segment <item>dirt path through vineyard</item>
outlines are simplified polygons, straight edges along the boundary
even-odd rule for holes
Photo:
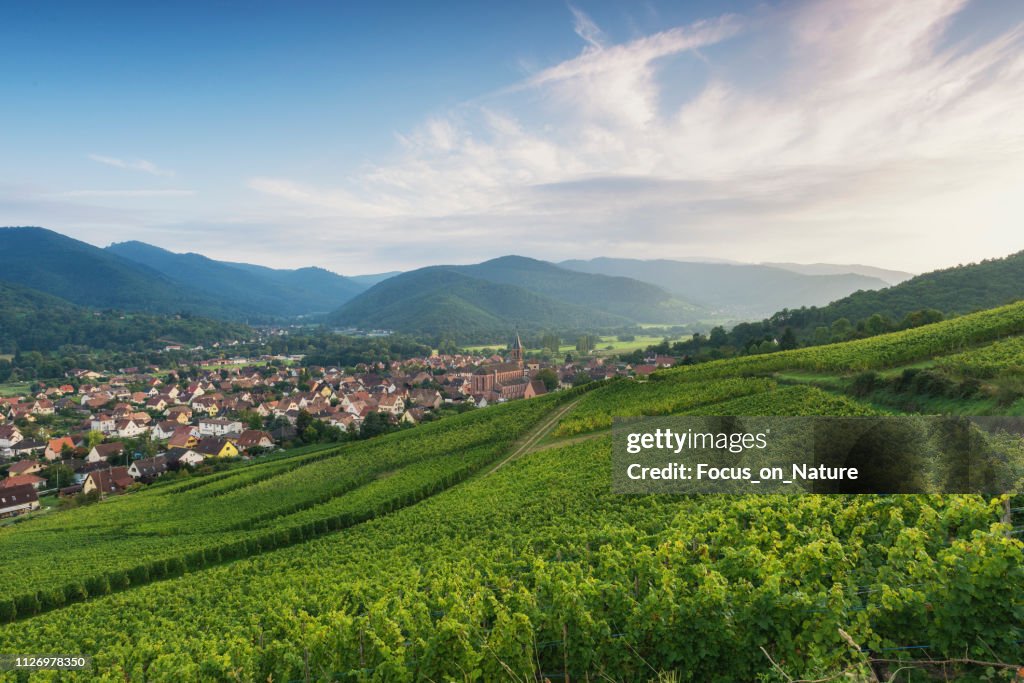
[[[517,447],[504,459],[487,472],[485,476],[489,475],[497,471],[506,464],[533,450],[535,446],[549,434],[557,425],[561,418],[577,404],[580,398],[576,398],[556,411],[533,430],[522,437]]]

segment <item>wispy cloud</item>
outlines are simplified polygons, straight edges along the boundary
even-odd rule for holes
[[[58,193],[54,196],[73,198],[135,198],[166,197],[180,197],[196,195],[195,191],[183,189],[151,189],[123,190],[115,189],[113,190],[75,190]]]
[[[606,38],[604,33],[593,21],[587,14],[580,9],[570,4],[569,7],[574,19],[574,30],[577,35],[587,43],[591,49],[599,50],[603,48]]]
[[[170,170],[160,168],[152,162],[144,159],[128,160],[96,154],[89,154],[88,158],[98,163],[127,170],[139,171],[153,175],[169,177],[174,176],[174,172]]]
[[[555,257],[604,251],[638,256],[701,253],[748,259],[859,259],[917,269],[1008,251],[1016,243],[1024,202],[1012,188],[1024,174],[1024,31],[1019,23],[986,41],[952,40],[952,30],[967,0],[862,1],[829,0],[771,10],[753,20],[734,16],[716,17],[614,45],[588,15],[570,5],[573,29],[584,43],[578,56],[539,70],[484,103],[469,103],[401,135],[402,156],[393,162],[364,168],[340,188],[312,190],[296,180],[251,180],[250,188],[289,202],[335,231],[365,230],[367,217],[388,220],[380,239],[405,248],[437,249],[447,239],[476,235],[483,256],[532,244]],[[710,48],[742,36],[743,43],[731,59]],[[686,80],[666,67],[690,59]],[[885,250],[871,236],[885,236]]]

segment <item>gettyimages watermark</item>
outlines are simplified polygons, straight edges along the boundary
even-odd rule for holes
[[[613,423],[613,490],[618,493],[848,494],[975,493],[990,495],[1020,491],[1024,482],[1024,417],[909,416],[838,417],[688,416],[616,418]]]

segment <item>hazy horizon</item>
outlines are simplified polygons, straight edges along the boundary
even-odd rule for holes
[[[6,67],[0,76],[11,104],[0,115],[7,132],[0,169],[0,223],[40,226],[101,246],[130,239],[221,260],[288,268],[319,266],[344,275],[372,274],[442,263],[473,263],[512,253],[550,261],[607,257],[857,264],[917,273],[1017,252],[1024,201],[1018,188],[1024,167],[1024,5],[1009,1],[730,2],[718,3],[530,3],[513,7],[401,4],[360,8],[332,3],[213,7],[201,2],[149,7],[123,2],[13,7],[0,28]]]

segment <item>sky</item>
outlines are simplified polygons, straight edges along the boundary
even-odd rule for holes
[[[827,0],[780,2],[556,2],[478,3],[209,2],[14,3],[3,8],[0,27],[0,225],[39,225],[97,245],[135,239],[176,251],[279,267],[321,266],[342,274],[361,274],[443,263],[467,263],[512,253],[554,261],[598,256],[857,263],[920,272],[1024,250],[1024,4],[1017,0]]]

